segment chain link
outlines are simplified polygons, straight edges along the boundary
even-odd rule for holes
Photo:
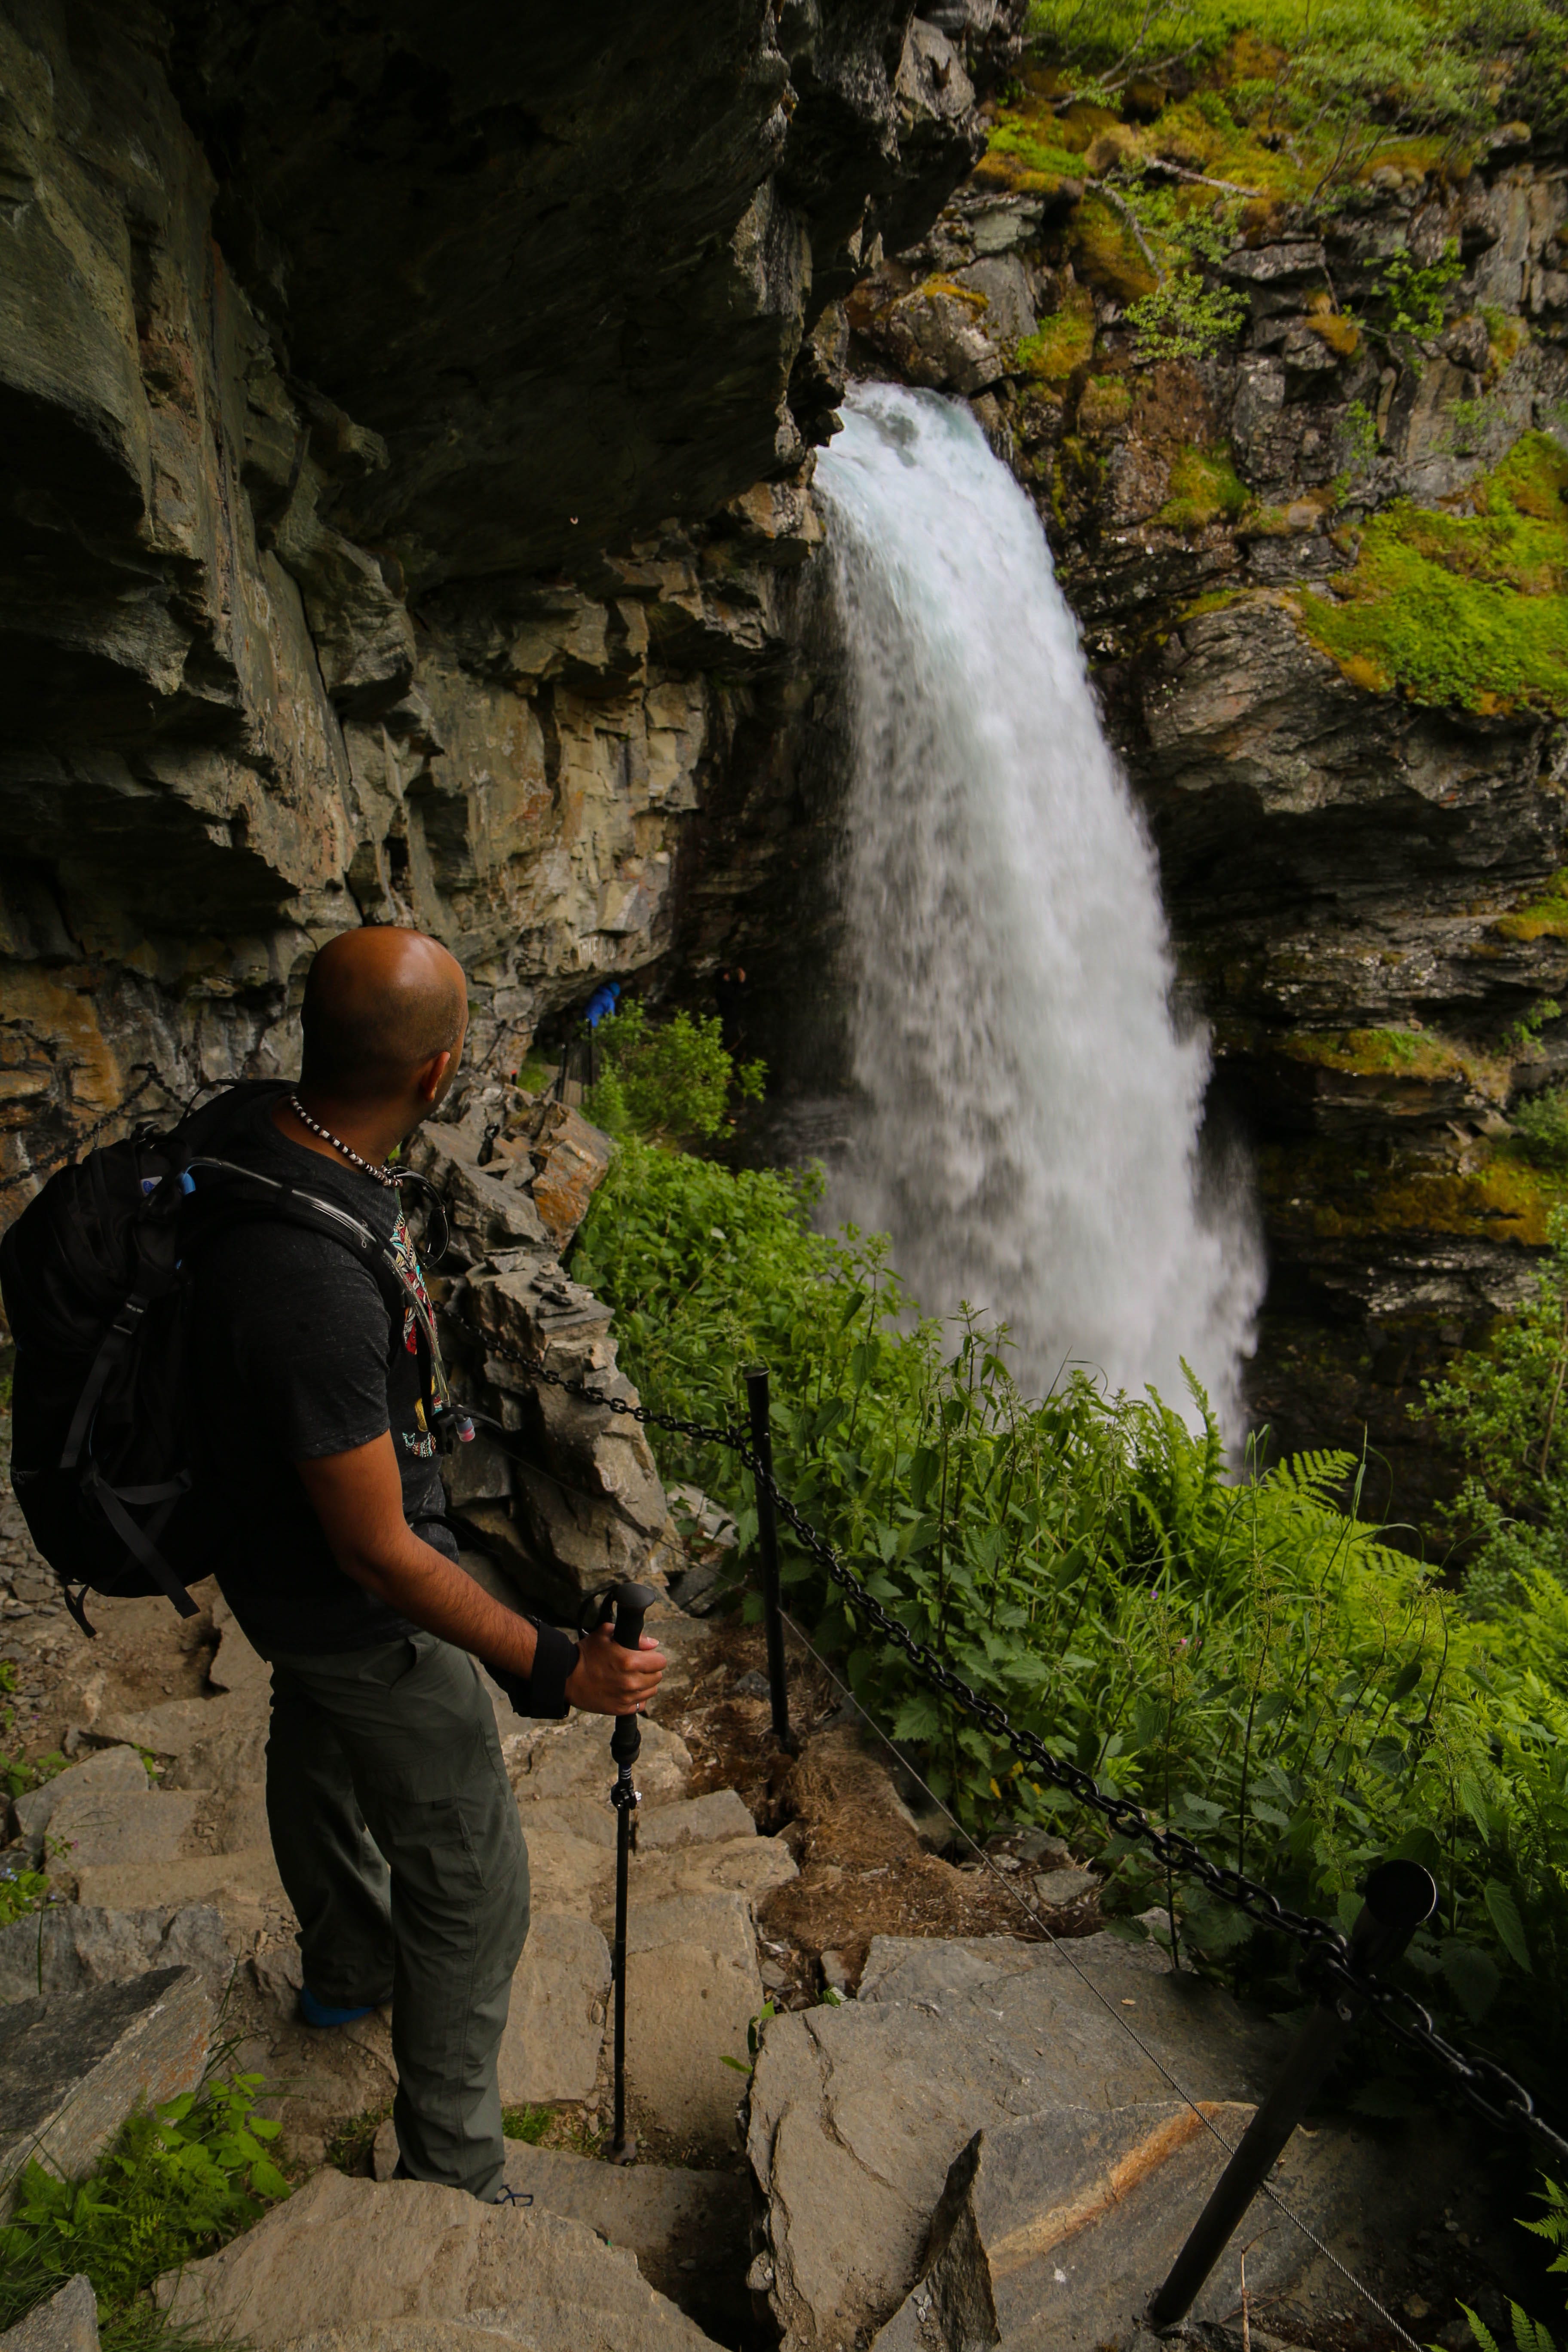
[[[1046,1780],[1104,1821],[1112,1834],[1142,1844],[1164,1869],[1194,1877],[1214,1896],[1295,1940],[1305,1955],[1300,1974],[1321,1996],[1335,1991],[1370,2008],[1379,2023],[1398,2041],[1434,2060],[1457,2081],[1469,2105],[1497,2126],[1532,2133],[1560,2160],[1568,2159],[1568,2143],[1538,2115],[1531,2093],[1494,2061],[1455,2046],[1438,2032],[1427,2011],[1413,1994],[1363,1973],[1351,1960],[1349,1941],[1340,1928],[1284,1904],[1274,1893],[1234,1868],[1213,1862],[1184,1832],[1159,1826],[1131,1799],[1108,1796],[1087,1770],[1055,1755],[1036,1735],[1014,1726],[1004,1708],[955,1674],[875,1598],[766,1471],[742,1430],[691,1423],[609,1396],[486,1333],[472,1322],[447,1310],[450,1320],[485,1349],[598,1408],[736,1453],[805,1549],[863,1621],[901,1652],[917,1675]]]

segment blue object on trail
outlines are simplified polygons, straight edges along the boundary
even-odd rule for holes
[[[588,1027],[596,1028],[600,1020],[615,1013],[621,990],[619,982],[610,981],[602,984],[588,1000],[583,1017]]]
[[[327,2005],[317,1998],[307,1986],[301,1985],[299,2007],[301,2021],[308,2026],[318,2029],[338,2028],[371,2015],[374,2004],[337,2008]]]

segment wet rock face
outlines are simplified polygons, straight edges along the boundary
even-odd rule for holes
[[[820,535],[808,475],[842,383],[833,302],[852,285],[879,238],[921,236],[975,148],[967,25],[918,27],[899,0],[773,11],[752,0],[709,0],[671,18],[625,5],[518,28],[512,12],[417,5],[353,22],[295,5],[124,6],[49,0],[0,18],[0,142],[9,194],[0,229],[1,656],[8,717],[0,764],[0,1178],[4,1215],[44,1165],[138,1086],[141,1109],[162,1110],[199,1080],[289,1060],[280,1030],[314,945],[356,921],[416,921],[449,941],[469,971],[475,1054],[503,1062],[598,972],[642,969],[669,949],[691,821],[742,730],[772,731],[789,697],[794,583]]]

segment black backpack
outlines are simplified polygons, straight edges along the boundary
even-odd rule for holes
[[[0,1241],[0,1290],[16,1346],[11,1479],[35,1545],[57,1572],[70,1613],[89,1635],[82,1594],[130,1596],[163,1591],[184,1616],[197,1613],[185,1587],[212,1571],[213,1547],[194,1472],[184,1378],[185,1329],[194,1254],[212,1234],[257,1218],[302,1224],[352,1249],[379,1283],[392,1319],[391,1351],[401,1350],[405,1308],[414,1308],[427,1427],[453,1421],[427,1307],[402,1274],[394,1248],[339,1204],[221,1159],[222,1138],[255,1103],[291,1092],[290,1084],[265,1081],[237,1086],[163,1134],[145,1129],[57,1171]]]

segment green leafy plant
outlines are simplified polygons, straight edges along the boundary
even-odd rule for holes
[[[1446,289],[1463,273],[1457,239],[1449,239],[1439,262],[1420,266],[1409,253],[1394,254],[1383,267],[1378,280],[1378,297],[1388,308],[1385,333],[1425,339],[1440,331],[1444,322]]]
[[[952,1339],[914,1314],[878,1239],[813,1232],[811,1186],[629,1144],[596,1200],[580,1243],[586,1279],[616,1307],[623,1359],[650,1405],[707,1423],[734,1417],[742,1366],[762,1360],[773,1372],[773,1446],[781,1481],[882,1606],[1038,1738],[1309,1910],[1342,1914],[1373,1861],[1404,1852],[1433,1867],[1441,1889],[1440,1919],[1415,1940],[1407,1966],[1436,2010],[1538,2063],[1568,2034],[1568,1897],[1557,1860],[1568,1819],[1568,1588],[1535,1570],[1479,1613],[1354,1516],[1361,1467],[1341,1454],[1302,1457],[1237,1482],[1200,1401],[1184,1416],[1158,1400],[1108,1397],[1080,1374],[1041,1401],[1018,1393],[1002,1336],[965,1322]],[[923,1776],[973,1829],[1016,1818],[1053,1823],[1072,1809],[879,1643],[787,1536],[782,1571],[787,1602],[890,1736],[918,1749]],[[1294,1999],[1288,1948],[1178,1879],[1167,1884],[1134,1847],[1105,1845],[1102,1904],[1130,1935],[1154,1904],[1181,1955],[1277,2004]],[[662,1466],[726,1502],[737,1518],[742,1563],[757,1539],[753,1500],[729,1449],[665,1439]],[[1073,1837],[1095,1850],[1096,1821],[1074,1818]]]
[[[1161,360],[1202,358],[1240,331],[1249,309],[1246,296],[1231,288],[1207,289],[1198,273],[1178,268],[1151,292],[1128,304],[1126,317],[1134,332],[1137,359],[1147,366]]]
[[[1544,2177],[1538,2196],[1547,2210],[1540,2218],[1521,2218],[1520,2226],[1558,2249],[1548,2268],[1549,2273],[1568,2273],[1568,2194],[1558,2182]],[[1515,2352],[1558,2352],[1556,2339],[1544,2324],[1531,2317],[1518,2303],[1510,2300],[1510,2314]],[[1480,2352],[1500,2352],[1494,2334],[1469,2305],[1460,2305]]]
[[[748,2055],[745,2061],[726,2053],[721,2053],[720,2063],[742,2074],[749,2081],[754,2072],[761,2047],[762,2035],[766,2026],[779,2011],[771,1999],[765,2000],[762,2009],[749,2020],[747,2033]]]
[[[1524,1307],[1497,1330],[1488,1346],[1463,1353],[1445,1378],[1424,1383],[1424,1401],[1412,1413],[1429,1422],[1468,1473],[1446,1517],[1468,1555],[1467,1589],[1472,1608],[1505,1608],[1547,1578],[1568,1584],[1568,1217],[1559,1211],[1552,1222],[1550,1250]]]
[[[158,2275],[223,2244],[289,2191],[271,2151],[280,2126],[255,2112],[262,2079],[254,2074],[208,2079],[198,2091],[129,2118],[104,2160],[84,2180],[65,2181],[31,2161],[22,2175],[11,2220],[0,2231],[0,2327],[9,2326],[78,2272],[89,2276],[102,2315],[133,2336],[149,2333],[145,2294]]]
[[[679,1012],[663,1023],[651,1022],[642,1003],[636,1000],[601,1022],[596,1034],[602,1074],[584,1104],[589,1117],[613,1135],[686,1141],[711,1137],[724,1122],[732,1089],[744,1100],[762,1098],[766,1067],[758,1060],[738,1066],[723,1045],[721,1021]]]
[[[1558,1086],[1528,1097],[1514,1108],[1513,1118],[1528,1158],[1536,1165],[1568,1174],[1568,1087]]]

